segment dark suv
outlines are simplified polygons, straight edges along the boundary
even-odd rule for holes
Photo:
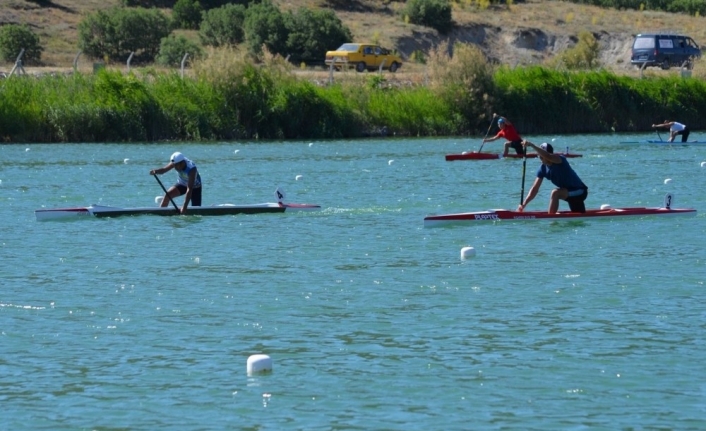
[[[658,66],[665,70],[673,66],[692,68],[694,59],[701,57],[701,51],[699,47],[692,38],[683,35],[669,34],[638,34],[633,41],[631,63],[640,67],[644,64],[647,66]]]

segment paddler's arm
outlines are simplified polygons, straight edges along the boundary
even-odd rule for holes
[[[665,122],[661,124],[652,124],[653,129],[654,128],[667,127],[671,127],[674,122]]]
[[[499,139],[500,135],[499,132],[497,135],[491,138],[486,138],[482,141],[485,142],[491,142],[496,140]]]
[[[170,162],[165,166],[161,168],[155,169],[150,171],[150,175],[156,175],[154,174],[160,175],[167,172],[173,168],[174,164]]]
[[[550,153],[540,147],[529,141],[523,141],[525,147],[530,146],[535,149],[538,155],[543,157],[549,160],[555,164],[561,164],[563,161],[561,157],[556,154]]]
[[[181,211],[181,214],[184,215],[187,213],[187,209],[191,198],[193,187],[197,174],[197,169],[195,168],[189,172],[189,178],[187,186],[187,190],[185,194],[184,201]]]
[[[528,192],[526,197],[522,204],[519,205],[517,211],[523,212],[525,208],[534,198],[537,194],[541,186],[543,179],[538,177],[537,177],[534,182],[532,186]]]

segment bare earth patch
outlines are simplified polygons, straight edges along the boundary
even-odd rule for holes
[[[283,10],[295,10],[300,7],[322,7],[333,8],[339,17],[352,31],[356,42],[376,42],[399,51],[406,60],[417,50],[425,52],[444,42],[477,44],[491,61],[511,66],[540,64],[575,44],[579,31],[586,30],[592,32],[602,47],[600,59],[604,67],[617,73],[638,76],[640,72],[630,65],[630,48],[634,35],[641,32],[669,30],[690,35],[697,43],[706,44],[706,28],[703,24],[704,18],[658,12],[620,11],[553,0],[530,0],[524,3],[491,7],[482,11],[474,6],[463,6],[464,2],[454,3],[453,18],[456,27],[448,34],[442,35],[432,29],[406,23],[402,12],[405,3],[377,0],[273,0]],[[72,70],[73,62],[78,51],[76,27],[85,13],[117,6],[121,0],[46,0],[43,4],[49,7],[39,7],[37,3],[23,0],[0,0],[0,24],[15,23],[26,23],[39,35],[45,48],[43,66],[59,71]],[[424,77],[424,66],[407,62],[396,76],[388,78],[422,81]],[[696,62],[692,76],[705,77],[704,60]],[[90,71],[93,60],[81,56],[79,65],[80,71]],[[677,70],[664,71],[650,68],[648,74],[676,74]],[[9,72],[13,64],[0,64],[0,71]],[[326,73],[321,67],[315,68],[313,73]]]

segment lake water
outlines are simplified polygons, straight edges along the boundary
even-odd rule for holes
[[[268,143],[72,144],[0,146],[0,257],[0,430],[213,430],[217,429],[388,430],[514,429],[536,430],[635,429],[706,429],[706,287],[706,146],[627,145],[618,141],[654,138],[648,135],[530,136],[585,155],[569,161],[590,188],[587,207],[661,206],[666,192],[675,194],[674,206],[698,208],[697,217],[575,222],[499,222],[467,227],[423,228],[424,215],[517,207],[521,185],[522,160],[444,161],[444,154],[478,149],[481,138],[368,140]],[[283,187],[290,202],[321,204],[321,212],[217,217],[132,217],[61,222],[36,222],[34,209],[86,205],[149,206],[162,191],[148,170],[162,166],[175,150],[196,161],[205,183],[204,204],[273,202],[275,187]],[[247,376],[246,358],[263,352],[274,361],[272,374]],[[546,182],[529,209],[546,209],[551,184]],[[539,161],[528,159],[526,191],[532,183]],[[465,245],[476,248],[476,257],[461,260],[460,251]],[[501,150],[499,141],[485,144],[484,151]],[[161,178],[167,186],[176,180],[172,171]]]

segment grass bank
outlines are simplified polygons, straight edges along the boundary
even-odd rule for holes
[[[489,119],[494,111],[511,118],[525,134],[590,133],[651,130],[651,124],[671,119],[686,123],[693,129],[702,129],[704,120],[697,113],[706,111],[706,83],[700,80],[673,77],[636,79],[607,72],[561,72],[540,67],[498,68],[487,63],[479,50],[470,46],[457,50],[453,58],[444,57],[444,47],[430,55],[427,85],[391,86],[383,74],[360,74],[340,84],[321,86],[297,77],[288,64],[279,58],[270,58],[257,65],[234,53],[212,53],[208,59],[194,67],[194,75],[182,79],[177,73],[160,73],[149,69],[126,75],[116,71],[102,71],[94,75],[79,74],[41,77],[13,77],[0,83],[0,138],[6,142],[108,142],[178,140],[298,139],[354,138],[374,135],[429,136],[480,135],[487,129]]]

